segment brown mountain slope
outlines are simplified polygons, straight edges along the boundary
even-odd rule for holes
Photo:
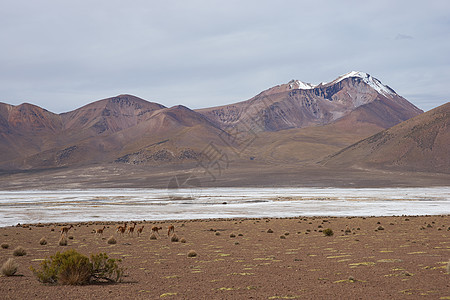
[[[62,130],[63,124],[60,116],[34,105],[26,103],[16,106],[0,103],[0,162],[10,160],[15,158],[19,155],[31,155],[41,151],[47,147],[54,145],[53,136]]]
[[[345,166],[379,168],[388,168],[411,171],[420,171],[450,173],[450,102],[374,135],[340,151],[323,161],[326,166]]]
[[[97,134],[92,130],[92,126],[87,129],[91,136],[87,136],[85,131],[81,130],[80,136],[85,135],[83,139],[72,139],[67,143],[61,143],[60,145],[23,158],[16,159],[15,165],[22,165],[24,169],[33,168],[43,168],[112,162],[136,164],[149,163],[166,163],[190,160],[197,158],[202,150],[209,142],[214,140],[217,145],[221,142],[218,137],[221,130],[217,128],[201,115],[183,106],[176,106],[171,108],[165,108],[153,111],[147,115],[145,119],[141,120],[134,125],[115,132],[109,129]],[[69,135],[67,129],[60,134]],[[106,118],[105,124],[109,123],[110,119]],[[116,120],[122,116],[117,113]],[[72,137],[77,135],[73,133]]]
[[[261,131],[277,131],[286,129],[325,125],[347,116],[353,113],[352,119],[372,123],[381,128],[388,128],[402,121],[406,120],[423,112],[405,99],[398,95],[391,89],[369,75],[361,72],[351,72],[331,82],[315,86],[297,81],[292,81],[286,84],[271,88],[246,101],[223,106],[197,110],[214,123],[222,128],[234,127],[241,123],[247,124]]]

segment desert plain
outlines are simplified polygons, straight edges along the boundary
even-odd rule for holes
[[[333,299],[339,297],[343,299],[450,299],[450,275],[448,269],[450,254],[450,215],[435,216],[351,217],[305,217],[287,218],[182,220],[174,221],[138,221],[136,227],[145,226],[139,237],[136,233],[120,235],[116,231],[116,227],[124,223],[102,222],[77,223],[68,233],[68,246],[58,245],[60,227],[69,224],[27,224],[0,228],[0,243],[10,245],[7,249],[0,249],[0,264],[13,257],[19,266],[16,276],[0,276],[0,299],[7,299]],[[28,267],[38,267],[44,258],[69,249],[74,249],[85,255],[104,252],[113,258],[122,259],[121,266],[125,268],[125,275],[120,283],[102,283],[81,286],[49,285],[40,283]],[[167,235],[168,225],[174,225],[176,235],[185,242],[172,242]],[[27,255],[18,257],[13,256],[13,250],[19,246],[25,247]],[[150,239],[152,226],[163,227],[156,239]],[[326,236],[322,231],[328,228],[333,229],[333,236]],[[117,239],[116,245],[106,243],[112,235]],[[106,225],[103,235],[98,235],[93,232]],[[49,242],[45,245],[40,245],[39,241],[43,236]],[[198,256],[189,257],[187,253],[193,249]]]

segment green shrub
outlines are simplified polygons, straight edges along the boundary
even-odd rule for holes
[[[333,236],[334,234],[333,230],[329,228],[328,228],[324,230],[323,231],[324,235],[327,236]]]
[[[18,267],[13,258],[10,258],[2,265],[1,270],[1,274],[3,274],[5,276],[13,276],[17,271]]]
[[[41,264],[41,269],[37,270],[32,267],[30,268],[33,272],[40,282],[44,283],[68,285],[81,285],[90,283],[94,281],[105,280],[111,282],[120,281],[123,275],[123,269],[118,266],[115,259],[109,259],[105,253],[101,253],[96,255],[91,255],[91,260],[85,256],[72,249],[62,253],[58,252],[53,256],[45,260]]]
[[[107,253],[100,253],[95,255],[91,255],[91,262],[93,266],[93,272],[92,277],[96,280],[106,280],[112,282],[116,282],[120,281],[124,274],[124,269],[118,266],[117,262],[121,262],[121,260],[112,259],[108,258]]]

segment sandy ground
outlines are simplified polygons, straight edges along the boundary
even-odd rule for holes
[[[101,228],[103,223],[77,224],[69,232],[69,246],[58,246],[60,224],[0,228],[0,243],[9,243],[9,249],[0,249],[0,264],[13,256],[13,249],[20,245],[27,249],[27,256],[14,257],[19,265],[18,276],[0,277],[0,299],[7,299],[185,299],[333,299],[337,297],[345,299],[450,299],[450,276],[446,270],[450,257],[450,216],[404,217],[336,218],[242,219],[220,220],[201,220],[166,222],[138,222],[138,226],[145,226],[142,236],[118,236],[114,231],[116,224],[107,223],[104,236],[96,236],[92,231],[97,228]],[[30,266],[38,267],[42,260],[59,251],[64,251],[73,248],[86,255],[93,253],[105,252],[114,258],[121,258],[127,274],[122,283],[82,286],[52,286],[39,283],[29,270]],[[166,233],[169,224],[174,224],[176,234],[186,239],[187,243],[171,242]],[[157,240],[150,240],[150,228],[155,224],[164,228]],[[119,242],[110,246],[106,240],[114,234]],[[334,232],[333,236],[326,236],[320,231],[330,227]],[[199,256],[191,258],[186,256],[189,250],[195,250]],[[39,245],[39,239],[46,237],[48,245]]]

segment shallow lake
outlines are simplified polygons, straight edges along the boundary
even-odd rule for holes
[[[58,190],[54,191],[0,191],[0,226],[8,226],[20,223],[35,223],[93,221],[158,220],[251,217],[339,216],[382,216],[405,215],[427,215],[450,214],[450,187],[433,187],[429,188],[374,188],[356,189],[334,188],[227,188],[177,189],[173,190],[161,189]]]

